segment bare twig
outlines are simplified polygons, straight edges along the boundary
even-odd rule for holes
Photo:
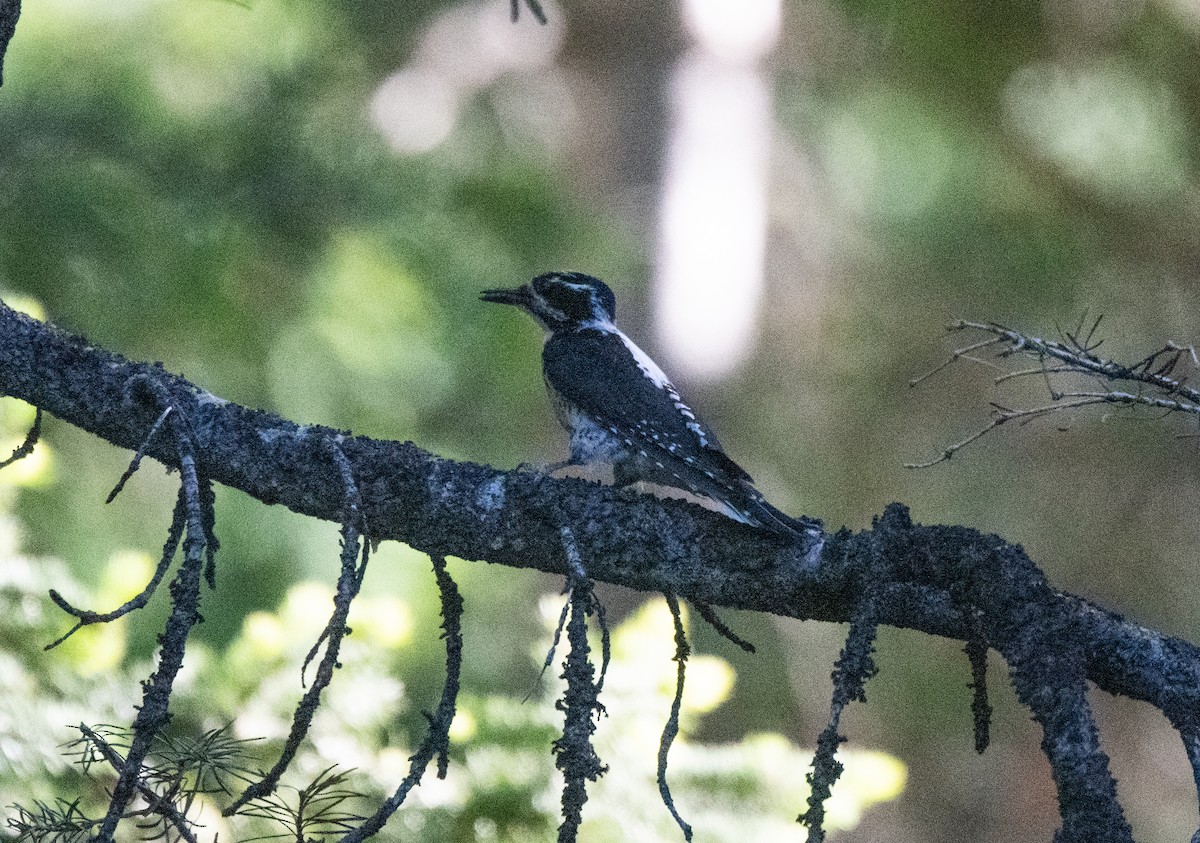
[[[737,646],[745,652],[753,654],[756,650],[753,644],[739,636],[723,622],[710,605],[706,603],[692,601],[699,615],[719,634]]]
[[[594,749],[592,737],[596,727],[596,716],[604,711],[598,697],[598,689],[587,636],[587,616],[593,612],[596,603],[590,578],[586,574],[573,532],[564,525],[560,530],[568,566],[570,616],[566,628],[570,648],[564,661],[562,678],[566,680],[566,691],[555,707],[564,713],[563,731],[552,747],[557,768],[564,774],[564,784],[561,802],[562,822],[558,829],[557,840],[561,843],[575,843],[582,819],[582,809],[587,799],[587,781],[597,781],[607,770]]]
[[[909,381],[909,386],[914,387],[948,367],[961,358],[967,356],[970,352],[1002,342],[1002,338],[990,338],[969,346],[954,351],[950,357],[933,369]]]
[[[361,500],[353,472],[337,442],[331,442],[325,447],[339,472],[344,496],[344,510],[341,534],[341,569],[334,598],[334,609],[328,623],[307,655],[301,668],[301,682],[308,666],[324,642],[325,650],[311,686],[298,703],[289,733],[277,762],[261,779],[247,787],[242,794],[223,811],[224,816],[231,816],[252,800],[260,800],[274,792],[305,738],[319,705],[322,692],[330,683],[337,665],[342,640],[348,629],[346,623],[352,602],[359,592],[369,559],[370,545],[362,528],[364,521]],[[358,563],[361,539],[361,563]]]
[[[601,664],[596,684],[596,690],[597,696],[602,691],[611,659],[611,637],[604,605],[593,590],[592,597],[592,607],[596,615],[601,639]]]
[[[611,658],[611,638],[603,602],[592,592],[592,610],[596,614],[601,636],[601,665],[596,685],[597,694],[602,690]],[[546,671],[553,663],[572,605],[569,598],[564,603],[554,630],[551,643],[535,684],[530,689],[521,702],[527,702],[542,681]],[[572,580],[568,579],[564,586],[563,594],[569,594]],[[581,563],[576,567],[578,572],[584,571]]]
[[[958,451],[976,441],[997,427],[1010,421],[1019,420],[1024,423],[1052,413],[1079,407],[1110,402],[1106,397],[1094,396],[1061,403],[1057,403],[1019,410],[1013,410],[993,403],[992,421],[968,437],[947,447],[939,456],[925,462],[903,464],[907,468],[927,468],[952,458]]]
[[[561,635],[565,628],[571,605],[568,599],[563,605],[553,633],[551,642],[536,681],[530,688],[522,699],[522,703],[527,702],[542,682],[546,672],[553,663],[556,652],[561,640]],[[569,580],[562,593],[566,594],[569,590]]]
[[[164,408],[135,453],[129,465],[107,497],[105,503],[110,503],[120,494],[126,483],[138,469],[149,445],[162,425],[173,410],[173,406],[169,405]]]
[[[15,449],[9,457],[0,462],[0,469],[28,456],[32,453],[40,437],[42,418],[42,411],[40,407],[35,407],[35,419],[23,442]]]
[[[1194,348],[1171,342],[1131,365],[1100,357],[1094,352],[1104,342],[1094,337],[1102,319],[1097,318],[1086,328],[1083,318],[1074,331],[1061,331],[1063,341],[1032,337],[996,324],[958,320],[949,327],[951,331],[975,330],[990,334],[987,338],[955,350],[950,358],[931,371],[909,382],[914,386],[960,359],[997,368],[996,364],[972,356],[971,352],[984,348],[994,348],[999,358],[1021,355],[1034,357],[1038,362],[1036,366],[1005,371],[994,379],[996,385],[1032,375],[1043,376],[1052,403],[1028,408],[1010,409],[993,403],[992,419],[974,433],[947,447],[937,456],[927,461],[906,463],[905,468],[927,468],[949,459],[956,453],[1006,422],[1018,420],[1023,424],[1049,415],[1093,405],[1106,404],[1149,407],[1168,413],[1182,413],[1200,418],[1200,391],[1173,374],[1181,360],[1187,358],[1196,363],[1198,357]],[[1056,386],[1056,380],[1072,375],[1098,380],[1101,388],[1089,390]],[[1116,384],[1132,384],[1136,389],[1119,389]]]
[[[447,772],[449,731],[455,716],[462,663],[462,647],[461,622],[463,610],[463,601],[455,583],[447,571],[445,557],[433,556],[433,565],[440,595],[443,619],[443,637],[446,641],[446,678],[439,703],[433,715],[428,716],[430,726],[425,738],[417,752],[410,758],[411,764],[409,773],[393,795],[386,800],[371,817],[341,838],[339,843],[359,843],[377,833],[396,810],[402,805],[410,791],[419,783],[430,760],[438,754],[438,778],[444,778]]]
[[[1113,360],[1102,358],[1092,353],[1101,343],[1091,344],[1091,331],[1081,343],[1071,334],[1067,334],[1068,343],[1028,336],[996,324],[975,322],[962,320],[954,323],[950,330],[978,330],[988,332],[1008,346],[1002,353],[1004,357],[1019,352],[1043,359],[1055,359],[1066,365],[1069,371],[1096,375],[1108,381],[1136,381],[1154,387],[1169,395],[1177,395],[1189,402],[1200,405],[1200,390],[1186,385],[1185,381],[1170,376],[1168,368],[1165,372],[1149,367],[1162,354],[1177,352],[1182,355],[1192,350],[1190,346],[1181,346],[1171,342],[1166,344],[1163,349],[1132,365],[1125,365]]]
[[[181,491],[177,497],[172,523],[155,571],[150,580],[140,593],[112,611],[101,613],[74,607],[54,589],[49,590],[50,599],[61,609],[77,618],[77,623],[69,630],[43,649],[49,650],[58,646],[80,629],[93,624],[110,622],[145,606],[150,600],[166,573],[181,541],[187,523],[185,498]]]
[[[200,488],[204,480],[198,471],[190,427],[177,411],[171,419],[180,470],[180,495],[184,503],[186,525],[183,562],[171,587],[172,609],[162,636],[157,669],[144,684],[143,700],[133,724],[129,751],[112,792],[109,808],[95,839],[100,843],[111,843],[118,823],[138,786],[143,762],[155,738],[170,720],[169,703],[174,681],[183,664],[188,636],[193,626],[200,621],[200,583],[207,532],[204,525],[211,522],[211,516],[204,512],[205,501]],[[164,408],[171,404],[170,397],[161,385],[147,379],[139,383],[153,395],[158,406]]]
[[[676,688],[669,715],[661,737],[658,757],[657,778],[661,798],[673,818],[681,830],[686,841],[692,841],[692,827],[681,816],[674,802],[667,780],[668,757],[671,746],[678,734],[680,726],[680,717],[686,672],[686,664],[690,654],[690,648],[683,623],[679,601],[672,592],[664,592],[664,597],[673,618],[676,648],[674,659],[677,665]]]
[[[1056,374],[1072,371],[1065,367],[1048,367],[1043,364],[1025,369],[1010,371],[998,376],[994,378],[993,383],[998,385],[1007,381],[1023,377],[1034,375],[1045,377]]]
[[[539,0],[511,0],[511,19],[513,23],[518,22],[522,3],[527,6],[530,11],[539,24],[545,25],[548,20]]]

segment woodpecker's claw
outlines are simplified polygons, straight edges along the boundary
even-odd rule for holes
[[[514,470],[515,472],[531,474],[537,479],[542,479],[556,471],[570,464],[569,462],[546,464],[537,464],[524,462],[517,465]]]

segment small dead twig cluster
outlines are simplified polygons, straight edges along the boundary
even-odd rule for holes
[[[1052,415],[1095,405],[1113,405],[1149,408],[1167,414],[1182,413],[1200,417],[1200,389],[1189,385],[1186,377],[1178,377],[1175,372],[1185,360],[1200,369],[1200,359],[1194,346],[1170,342],[1131,365],[1095,354],[1103,341],[1095,338],[1102,319],[1098,317],[1086,329],[1082,321],[1074,331],[1061,331],[1062,340],[1049,340],[1030,336],[997,324],[959,320],[949,326],[949,331],[978,331],[988,335],[980,341],[956,349],[948,359],[930,371],[910,381],[910,386],[916,386],[960,359],[998,370],[995,385],[1029,377],[1042,377],[1051,401],[1045,404],[1014,409],[992,401],[991,421],[973,434],[945,448],[939,455],[925,462],[907,463],[905,468],[926,468],[947,460],[994,429],[1012,420],[1024,424]],[[978,355],[989,350],[999,359],[1022,356],[1035,358],[1035,366],[1008,369]],[[1062,385],[1070,377],[1072,386]]]

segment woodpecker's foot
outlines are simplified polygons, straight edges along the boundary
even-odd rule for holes
[[[577,464],[569,460],[547,464],[520,463],[514,470],[518,472],[527,473],[532,475],[537,479],[543,479],[562,469]]]

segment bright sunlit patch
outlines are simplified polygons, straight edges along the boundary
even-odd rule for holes
[[[2,290],[0,296],[6,305],[13,310],[30,316],[41,321],[46,321],[45,307],[40,300],[28,295]]]
[[[416,792],[416,800],[425,808],[430,809],[445,808],[452,809],[462,805],[468,800],[461,777],[457,778],[449,777],[442,779],[432,774],[427,774]],[[413,818],[423,816],[415,812],[405,814],[402,818],[413,830],[419,830],[419,825],[414,826]],[[388,782],[400,781],[403,776],[393,776]],[[406,757],[406,769],[401,775],[406,774],[408,761]]]
[[[691,55],[678,66],[671,90],[675,117],[665,169],[661,215],[661,238],[655,306],[659,331],[670,368],[686,379],[715,380],[732,372],[748,354],[756,326],[762,291],[767,199],[766,188],[771,110],[768,84],[754,69],[731,67],[704,55]]]
[[[827,124],[827,136],[823,155],[829,180],[843,202],[862,213],[911,220],[925,213],[936,204],[949,184],[955,154],[944,122],[921,102],[886,89],[867,88],[846,99],[831,116]]]
[[[699,714],[711,712],[727,701],[733,688],[736,677],[735,672],[728,662],[712,656],[697,655],[690,658],[687,668],[687,680],[685,684],[683,703],[690,709]]]
[[[74,670],[85,676],[95,676],[115,669],[123,661],[126,651],[126,626],[127,618],[123,617],[111,622],[91,625],[81,629],[60,645],[60,655],[70,661]]]
[[[656,282],[656,321],[671,369],[695,380],[716,380],[734,370],[748,355],[756,326],[762,293],[767,214],[767,180],[772,112],[769,82],[756,63],[776,42],[780,25],[780,0],[746,0],[737,4],[719,0],[685,0],[684,18],[697,44],[677,64],[671,86],[672,124],[663,176],[659,255]]]
[[[122,550],[114,553],[110,558],[105,568],[99,592],[99,599],[103,602],[121,603],[130,599],[142,591],[154,573],[156,563],[147,552],[136,550]]]
[[[1188,170],[1183,144],[1186,122],[1182,109],[1165,83],[1147,82],[1142,75],[1117,64],[1098,64],[1076,67],[1046,63],[1026,66],[1014,74],[1006,89],[1006,104],[1011,120],[1039,152],[1073,177],[1117,200],[1157,199],[1177,193],[1186,187],[1182,174]]]
[[[551,62],[564,36],[562,17],[549,9],[551,23],[545,26],[529,24],[514,26],[507,20],[508,5],[500,3],[461,3],[443,10],[423,33],[410,63],[385,79],[372,97],[371,112],[373,122],[398,153],[413,154],[429,151],[447,139],[456,124],[462,104],[506,74],[545,66]]]
[[[391,717],[390,713],[396,711],[404,694],[404,685],[399,679],[385,673],[376,666],[364,665],[362,669],[340,673],[337,681],[327,688],[325,693],[329,708],[322,713],[327,730],[322,728],[329,740],[349,742],[354,747],[345,749],[346,754],[361,752],[363,748],[354,734],[343,735],[344,727],[350,727],[350,731],[355,732],[379,727]],[[351,766],[360,766],[361,762],[356,762]]]
[[[464,743],[472,739],[478,731],[478,721],[473,713],[461,708],[456,711],[448,735],[450,741],[454,743]]]
[[[258,611],[248,614],[243,621],[242,637],[254,654],[261,658],[274,658],[283,653],[287,643],[287,635],[277,616],[266,612]]]
[[[160,0],[132,0],[128,3],[117,0],[44,0],[36,5],[36,11],[29,7],[21,17],[21,31],[23,40],[48,35],[59,36],[62,31],[82,23],[90,24],[133,21],[146,15],[147,11],[161,4]]]
[[[42,487],[47,485],[54,479],[54,465],[52,449],[44,442],[39,442],[31,453],[4,468],[0,473],[0,485],[27,487]],[[0,459],[6,459],[25,442],[25,437],[22,435],[0,439]]]
[[[398,598],[390,596],[373,596],[371,597],[360,597],[352,604],[348,622],[352,629],[373,646],[377,645],[391,649],[398,649],[408,644],[412,638],[413,620],[407,604]]]
[[[278,616],[283,621],[287,628],[296,632],[318,630],[324,627],[333,608],[334,590],[323,583],[307,581],[292,586],[288,591]]]
[[[459,109],[459,99],[455,89],[439,75],[425,68],[407,67],[386,78],[373,95],[370,108],[373,122],[397,152],[415,154],[433,149],[446,138],[454,127]]]
[[[744,0],[734,3],[727,0],[686,0],[684,7],[685,22],[694,36],[706,49],[723,58],[742,60],[752,59],[765,54],[775,43],[780,28],[781,4],[776,0]]]
[[[414,55],[414,64],[435,70],[456,87],[466,89],[484,87],[508,71],[541,67],[549,63],[557,53],[565,34],[562,14],[547,6],[549,21],[543,26],[524,21],[514,26],[510,21],[507,3],[493,3],[485,2],[462,3],[448,7],[438,15],[423,35]]]
[[[648,601],[624,620],[612,638],[612,650],[614,658],[642,661],[646,663],[658,662],[667,663],[673,656],[675,651],[673,618],[666,604],[660,601]],[[680,604],[682,622],[687,628],[689,611],[686,604]]]
[[[857,825],[864,810],[877,803],[893,800],[904,790],[907,780],[907,768],[905,764],[893,756],[880,752],[865,750],[839,753],[840,760],[844,763],[844,772],[835,786],[827,803],[827,808],[830,824],[835,827],[852,828]]]
[[[60,649],[63,656],[72,661],[76,670],[85,675],[97,675],[115,669],[125,657],[127,617],[121,617],[111,622],[84,627],[64,642]],[[139,551],[126,551],[115,552],[107,562],[96,594],[88,599],[104,612],[113,609],[141,592],[153,573],[154,564],[149,555]]]

